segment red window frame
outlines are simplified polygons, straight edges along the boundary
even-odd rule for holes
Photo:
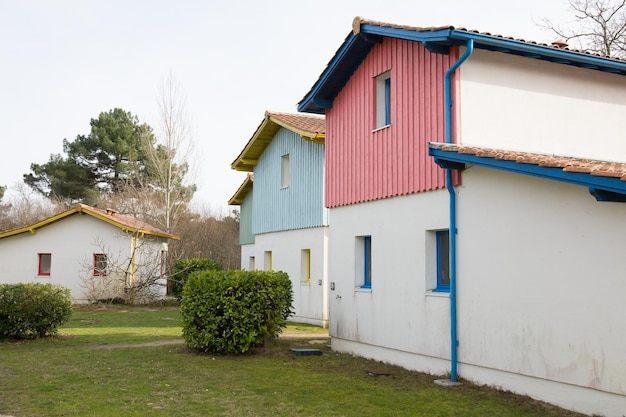
[[[106,271],[107,263],[107,256],[106,254],[98,253],[94,253],[93,268],[93,276],[105,276],[107,275]],[[104,268],[98,268],[98,260],[103,258],[104,260]]]
[[[50,270],[51,272],[51,253],[39,253],[38,256],[38,276],[49,276],[51,275]],[[48,271],[42,271],[42,260],[44,256],[48,256]]]

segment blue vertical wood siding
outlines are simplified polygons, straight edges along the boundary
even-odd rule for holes
[[[240,214],[239,235],[240,243],[241,245],[248,244],[252,244],[256,241],[252,230],[253,206],[253,198],[254,188],[245,197],[240,205]]]
[[[281,128],[261,156],[254,170],[254,197],[253,201],[254,211],[252,232],[255,234],[323,226],[327,225],[327,214],[324,205],[324,145],[302,139],[300,135],[285,128]],[[282,157],[289,153],[290,169],[289,186],[281,189]]]

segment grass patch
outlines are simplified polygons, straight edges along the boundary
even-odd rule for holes
[[[39,340],[20,342],[0,341],[0,413],[18,417],[43,416],[295,416],[516,416],[571,417],[580,415],[515,395],[469,384],[454,388],[445,388],[433,384],[434,377],[363,359],[331,352],[325,344],[312,346],[323,350],[323,356],[297,357],[288,350],[292,347],[312,347],[304,337],[296,337],[314,330],[324,339],[324,330],[303,324],[292,324],[284,331],[292,337],[269,341],[253,354],[238,356],[197,354],[187,350],[182,341],[178,310],[174,308],[155,309],[101,306],[76,308],[71,321],[61,328],[58,336]],[[384,371],[388,376],[370,376],[366,370]]]

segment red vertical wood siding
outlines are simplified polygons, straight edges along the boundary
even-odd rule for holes
[[[375,46],[335,99],[332,108],[326,111],[326,206],[334,207],[430,190],[445,187],[445,171],[437,166],[428,155],[427,142],[432,141],[444,142],[445,137],[444,94],[444,77],[447,70],[458,58],[458,49],[454,47],[449,55],[429,53],[420,43],[384,37],[383,42]],[[375,131],[375,76],[391,69],[391,126]]]

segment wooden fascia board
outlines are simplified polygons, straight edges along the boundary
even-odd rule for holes
[[[23,233],[28,232],[35,235],[37,229],[39,228],[55,222],[68,216],[76,213],[79,211],[75,208],[71,209],[48,218],[34,224],[0,233],[0,238],[2,238],[20,234]]]
[[[251,171],[251,167],[253,167],[260,156],[271,141],[278,130],[279,126],[273,121],[269,117],[265,117],[236,160],[231,165],[232,169],[240,171]]]

